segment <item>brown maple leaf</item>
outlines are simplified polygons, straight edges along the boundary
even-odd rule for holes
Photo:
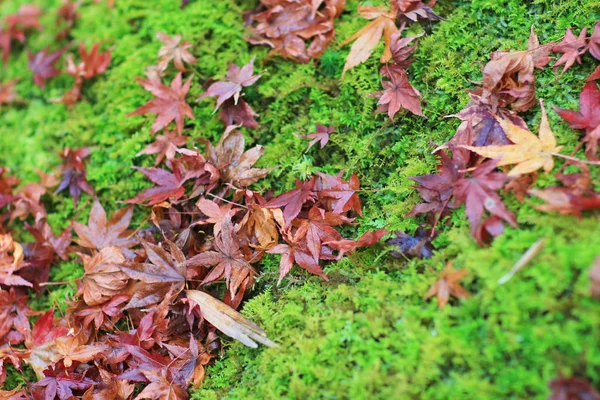
[[[121,271],[120,267],[125,261],[122,251],[119,247],[105,247],[91,257],[81,253],[83,261],[85,273],[82,279],[82,283],[77,294],[82,295],[85,302],[88,306],[95,306],[104,303],[113,297],[123,293],[128,283],[128,276]]]
[[[8,28],[13,28],[18,27],[22,29],[34,28],[38,30],[42,30],[42,26],[39,19],[42,14],[41,8],[31,4],[23,4],[18,9],[17,13],[8,15],[3,19]]]
[[[205,251],[187,260],[183,265],[193,268],[201,266],[213,266],[212,270],[204,278],[203,283],[206,284],[212,283],[225,277],[231,295],[234,299],[240,290],[245,291],[246,287],[249,287],[253,281],[256,271],[245,258],[235,234],[234,228],[231,219],[232,213],[230,210],[222,220],[220,233],[216,236],[213,244],[215,251]]]
[[[531,33],[528,43],[529,48],[525,51],[498,51],[491,54],[490,60],[484,68],[483,73],[481,100],[492,107],[494,111],[499,107],[503,108],[509,105],[516,112],[527,111],[536,104],[535,90],[535,77],[533,73],[535,68],[541,68],[548,63],[549,46],[540,46],[532,27]]]
[[[576,61],[580,64],[581,62],[580,56],[586,52],[586,42],[587,28],[583,28],[578,37],[574,36],[570,28],[568,28],[562,41],[558,44],[552,47],[552,51],[556,53],[561,53],[563,54],[556,62],[553,67],[555,69],[560,65],[564,64],[563,73],[569,69]]]
[[[382,7],[365,6],[361,6],[357,9],[360,16],[372,21],[340,44],[343,46],[353,41],[355,41],[351,48],[346,60],[342,75],[342,80],[346,71],[364,62],[369,58],[383,36],[385,45],[383,54],[380,61],[383,63],[388,62],[392,57],[392,52],[390,48],[392,41],[392,36],[398,29],[395,23],[397,13]]]
[[[550,172],[554,166],[553,156],[561,150],[563,146],[557,146],[553,133],[550,128],[546,112],[542,102],[540,101],[542,111],[542,115],[538,137],[526,129],[518,126],[509,121],[503,120],[499,121],[506,135],[514,144],[501,146],[488,146],[484,147],[462,146],[461,147],[468,149],[484,157],[498,160],[498,166],[517,164],[518,165],[509,172],[508,176],[518,176],[536,171],[542,167],[546,172]]]
[[[183,290],[185,284],[187,268],[184,255],[174,242],[166,241],[169,251],[166,250],[159,246],[146,242],[142,242],[148,258],[147,262],[141,263],[135,262],[131,262],[121,266],[121,270],[128,276],[133,279],[140,281],[142,284],[135,286],[132,290],[132,297],[125,309],[144,307],[162,301],[167,293],[171,290],[173,297]]]
[[[172,60],[176,68],[181,72],[186,72],[187,70],[184,65],[184,62],[188,64],[193,64],[197,62],[196,58],[187,50],[193,45],[188,42],[181,42],[181,35],[176,35],[172,37],[159,31],[156,36],[162,43],[163,45],[160,49],[158,55],[160,59],[159,66],[167,66]]]
[[[261,0],[262,7],[256,11],[251,10],[245,15],[252,15],[247,20],[247,25],[254,25],[252,29],[253,36],[247,39],[251,44],[269,45],[272,49],[268,56],[278,55],[302,63],[307,63],[312,59],[320,57],[333,39],[335,34],[334,19],[340,16],[345,6],[346,0],[319,0],[307,1],[285,0]]]
[[[437,295],[438,305],[441,310],[448,302],[450,296],[460,299],[469,298],[470,294],[459,284],[459,281],[468,275],[468,271],[464,269],[456,270],[452,270],[452,264],[448,263],[445,269],[441,272],[440,277],[429,289],[425,296],[425,300]]]
[[[238,126],[230,126],[226,130],[216,147],[209,145],[207,147],[208,159],[220,172],[221,178],[224,182],[243,187],[251,185],[266,176],[272,169],[253,168],[253,166],[258,160],[264,152],[264,148],[259,145],[252,148],[244,152],[245,140],[243,134],[237,130]]]
[[[415,22],[419,19],[426,19],[430,21],[438,21],[442,19],[432,9],[432,8],[438,0],[432,0],[426,4],[419,0],[396,0],[393,4],[394,8],[397,8],[400,21],[405,22]]]
[[[90,213],[87,226],[77,222],[73,222],[73,226],[79,238],[77,242],[80,246],[92,249],[100,250],[106,247],[115,246],[122,249],[129,248],[136,244],[136,239],[131,237],[132,231],[127,230],[133,214],[133,207],[131,206],[118,210],[114,213],[111,219],[107,222],[106,212],[98,200],[95,200]]]
[[[283,216],[285,223],[284,229],[288,228],[301,211],[304,204],[315,202],[316,200],[315,185],[318,183],[314,177],[310,180],[305,182],[296,181],[296,188],[288,192],[282,194],[274,198],[264,205],[265,208],[281,208],[283,211]]]
[[[33,287],[32,283],[15,274],[18,270],[24,267],[24,254],[23,247],[18,242],[14,241],[10,234],[0,234],[0,284],[8,286],[24,286]]]
[[[170,122],[175,121],[178,134],[182,134],[185,116],[193,120],[195,119],[192,111],[190,107],[186,102],[185,98],[190,88],[192,76],[182,85],[182,75],[180,72],[172,82],[170,88],[162,84],[162,83],[138,79],[138,81],[144,88],[152,93],[156,98],[149,101],[144,105],[127,115],[128,117],[149,114],[157,114],[157,118],[152,126],[152,133],[155,133],[168,126]]]

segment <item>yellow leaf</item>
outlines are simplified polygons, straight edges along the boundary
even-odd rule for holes
[[[482,147],[468,146],[459,146],[470,150],[484,157],[499,160],[498,165],[500,166],[517,164],[509,173],[508,176],[517,176],[533,172],[541,168],[546,172],[550,172],[554,166],[554,161],[552,157],[562,149],[562,146],[558,146],[549,125],[546,111],[542,101],[539,102],[542,110],[542,117],[539,130],[539,135],[537,136],[528,130],[514,124],[509,120],[497,118],[506,135],[514,144],[499,146],[486,146]]]

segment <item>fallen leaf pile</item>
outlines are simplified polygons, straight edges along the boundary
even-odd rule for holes
[[[259,8],[250,12],[247,19],[252,26],[252,35],[247,39],[251,44],[267,45],[272,48],[270,56],[278,55],[302,63],[306,63],[321,56],[335,36],[334,20],[344,11],[346,0],[320,0],[308,1],[286,0],[262,0]]]
[[[267,176],[273,169],[255,167],[265,150],[260,144],[247,149],[240,125],[227,126],[217,145],[204,140],[205,152],[188,146],[185,121],[194,117],[185,99],[193,79],[192,74],[183,82],[184,64],[195,62],[180,37],[158,36],[165,45],[159,52],[159,69],[168,76],[171,60],[178,71],[169,87],[161,83],[162,77],[138,81],[155,96],[128,116],[157,114],[149,133],[158,133],[156,140],[137,155],[156,155],[154,168],[133,167],[155,184],[124,203],[145,205],[151,226],[131,226],[134,206],[125,206],[108,215],[97,198],[91,206],[87,224],[75,221],[57,237],[49,225],[43,199],[68,193],[76,206],[83,192],[94,198],[95,191],[87,179],[86,164],[92,154],[90,148],[64,149],[60,169],[52,174],[40,174],[40,181],[23,185],[5,169],[0,169],[0,293],[0,384],[6,379],[6,364],[20,371],[25,364],[31,366],[39,380],[25,389],[7,394],[10,398],[157,398],[185,399],[189,386],[197,387],[204,378],[204,366],[220,352],[218,331],[251,347],[276,345],[262,329],[236,311],[252,287],[260,271],[261,260],[269,253],[280,256],[279,284],[297,266],[326,280],[323,263],[338,260],[355,249],[376,244],[387,232],[383,229],[365,232],[356,240],[342,236],[341,227],[353,225],[362,212],[358,175],[352,174],[347,181],[340,175],[318,174],[296,184],[296,188],[278,195],[258,193],[248,187]],[[54,310],[35,312],[26,304],[44,290],[51,271],[61,259],[80,263],[83,272],[64,315],[55,315]],[[261,77],[253,73],[253,61],[241,68],[231,64],[225,81],[213,83],[202,97],[217,96],[217,107],[235,109],[242,103],[241,91]],[[82,89],[81,82],[107,70],[111,54],[99,52],[96,44],[89,53],[80,46],[81,63],[77,66],[69,59],[69,70],[77,70],[75,91]],[[53,64],[60,54],[43,52],[32,58],[39,85],[56,73]],[[10,228],[22,220],[35,241],[19,243]],[[29,317],[39,317],[32,327]]]

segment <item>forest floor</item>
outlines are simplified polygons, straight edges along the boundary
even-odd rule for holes
[[[596,0],[471,0],[440,1],[434,9],[444,20],[412,26],[414,33],[425,32],[413,56],[409,81],[422,93],[424,118],[401,110],[392,123],[386,114],[374,114],[378,100],[367,95],[381,89],[378,53],[340,78],[349,47],[339,45],[365,24],[356,12],[359,1],[349,0],[335,27],[337,36],[320,60],[301,64],[268,55],[268,47],[249,44],[241,13],[256,6],[258,1],[230,0],[192,0],[183,10],[176,0],[117,0],[111,10],[105,2],[84,1],[71,34],[75,41],[113,49],[110,67],[85,87],[84,100],[70,107],[52,102],[72,86],[72,78],[64,74],[49,81],[44,91],[33,84],[26,51],[15,52],[0,70],[0,83],[19,78],[16,91],[24,103],[0,108],[0,164],[24,182],[38,181],[37,171],[51,172],[61,164],[59,153],[65,148],[91,147],[87,178],[109,214],[149,185],[146,179],[130,166],[152,166],[152,158],[135,156],[150,142],[151,118],[125,117],[150,97],[136,81],[155,60],[160,45],[155,33],[179,34],[194,45],[191,51],[199,61],[191,67],[194,77],[188,98],[196,98],[205,90],[201,85],[212,77],[224,78],[229,63],[245,64],[255,57],[256,71],[265,70],[258,82],[246,90],[245,99],[258,114],[259,128],[242,130],[249,145],[261,144],[266,149],[257,166],[276,168],[253,189],[290,190],[295,182],[317,172],[358,174],[364,211],[358,226],[345,229],[351,237],[379,228],[414,233],[426,218],[405,216],[421,199],[409,177],[434,172],[438,161],[429,143],[441,144],[453,137],[460,120],[448,117],[466,106],[491,52],[504,49],[525,49],[532,24],[542,43],[560,40],[567,28],[591,28],[600,17]],[[509,226],[489,247],[480,247],[473,238],[463,206],[439,225],[432,259],[392,259],[383,244],[370,247],[324,267],[328,282],[297,267],[277,286],[279,255],[268,255],[260,262],[260,274],[240,311],[262,327],[280,347],[251,349],[227,339],[223,354],[208,366],[204,383],[190,395],[195,399],[379,399],[402,398],[455,399],[544,399],[550,394],[549,381],[559,376],[581,376],[600,388],[600,301],[590,298],[588,270],[600,252],[600,213],[585,213],[581,218],[537,211],[535,197],[520,203],[512,193],[501,193],[506,206],[517,216],[518,228]],[[544,100],[552,129],[568,155],[580,141],[580,133],[570,128],[550,107],[579,109],[579,93],[598,62],[587,54],[564,74],[549,67],[535,73],[537,97]],[[436,301],[423,296],[449,261],[470,273],[461,283],[472,296],[439,309]],[[33,303],[34,309],[65,308],[65,300],[77,292],[76,279],[84,274],[80,264],[67,260],[51,270],[51,280],[72,282],[51,287]],[[190,103],[196,119],[185,121],[189,147],[199,145],[199,137],[216,142],[224,130],[211,99]],[[91,198],[85,193],[75,208],[71,198],[60,194],[44,199],[50,224],[57,233],[75,220],[87,222]],[[545,249],[504,286],[496,283],[534,242],[545,237]],[[308,141],[297,136],[314,132],[315,123],[337,127],[326,147],[306,149]],[[52,32],[42,31],[28,40],[28,46],[38,51],[54,41]],[[540,121],[541,110],[537,107],[521,115],[535,133]],[[0,1],[0,16],[15,12],[23,0]],[[553,174],[541,174],[534,187],[543,188],[556,184]],[[148,218],[148,209],[136,205],[133,227]],[[44,10],[55,10],[61,0],[34,0]],[[22,383],[24,378],[12,370],[6,383],[9,389]],[[596,188],[600,190],[598,166],[591,169]],[[41,18],[45,26],[53,26],[53,15]]]

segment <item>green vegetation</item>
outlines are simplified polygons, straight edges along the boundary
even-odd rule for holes
[[[87,176],[109,213],[149,184],[130,165],[151,166],[153,157],[134,157],[150,140],[151,119],[124,117],[151,96],[134,80],[155,62],[160,43],[154,38],[157,31],[180,35],[195,45],[193,53],[200,60],[192,68],[194,78],[189,100],[203,93],[202,84],[212,77],[223,77],[230,61],[240,65],[257,56],[257,70],[266,69],[258,83],[247,90],[246,101],[260,114],[258,130],[244,130],[249,144],[263,144],[267,150],[258,167],[279,167],[256,188],[290,189],[294,180],[319,171],[357,173],[361,180],[365,216],[354,235],[373,228],[402,229],[412,233],[423,220],[403,216],[420,200],[407,177],[432,172],[437,162],[429,144],[447,141],[460,122],[443,117],[458,111],[468,103],[467,89],[473,89],[491,52],[500,49],[524,49],[533,23],[542,43],[560,39],[567,27],[591,27],[600,16],[597,0],[468,0],[440,2],[435,9],[446,20],[422,26],[428,34],[420,40],[409,80],[423,95],[424,119],[401,110],[393,125],[385,115],[373,115],[377,100],[366,95],[380,89],[377,56],[348,72],[343,82],[338,81],[348,49],[337,45],[365,23],[355,12],[359,2],[350,0],[336,27],[337,39],[320,61],[302,65],[276,58],[265,61],[269,48],[246,44],[241,13],[257,2],[237,0],[193,0],[183,11],[176,0],[116,0],[115,9],[86,0],[73,31],[74,40],[88,45],[101,40],[103,49],[113,48],[111,67],[84,88],[84,100],[70,108],[50,101],[61,96],[73,83],[67,74],[48,81],[46,91],[34,86],[27,64],[27,51],[15,52],[0,72],[0,83],[18,77],[17,92],[25,103],[0,109],[0,163],[24,181],[37,180],[36,170],[50,172],[60,164],[59,151],[66,147],[92,147]],[[434,259],[406,261],[387,258],[382,247],[370,248],[326,267],[330,283],[296,269],[276,288],[278,257],[267,256],[252,298],[243,306],[243,313],[261,325],[280,348],[252,350],[226,340],[224,356],[210,366],[201,388],[193,392],[193,399],[331,399],[420,398],[443,399],[524,399],[548,397],[547,382],[559,374],[585,376],[596,388],[600,386],[600,302],[589,298],[588,269],[600,248],[599,214],[588,214],[581,219],[535,211],[537,200],[528,199],[522,205],[510,194],[502,196],[517,217],[520,229],[509,228],[488,248],[481,250],[470,236],[468,222],[461,208],[441,228]],[[562,76],[550,68],[536,72],[537,95],[549,105],[577,109],[579,90],[597,63],[589,55]],[[471,272],[464,285],[473,296],[438,311],[436,302],[422,297],[448,260]],[[196,118],[185,126],[190,146],[201,146],[197,138],[217,139],[224,129],[213,110],[213,99],[191,104]],[[84,194],[76,209],[64,193],[43,199],[49,212],[49,224],[57,231],[66,227],[73,218],[86,222],[90,197]],[[534,261],[502,287],[495,283],[533,242],[546,236],[547,246]],[[315,122],[339,127],[324,151],[314,147],[306,153],[307,141],[294,135],[313,132]],[[553,111],[549,111],[550,125],[568,155],[579,141],[579,132],[571,130]],[[35,309],[46,309],[75,293],[75,284],[56,286],[35,302]],[[52,280],[71,280],[83,274],[78,264],[66,262],[52,270]],[[28,47],[37,51],[53,42],[52,28],[33,35]],[[23,1],[5,0],[0,5],[0,16],[14,12]],[[538,107],[523,115],[535,132],[540,120]],[[33,1],[48,12],[60,6],[60,0]],[[555,185],[555,177],[542,174],[536,187]],[[142,222],[149,210],[137,206],[133,226]],[[21,378],[11,372],[7,386],[19,385]],[[55,23],[50,12],[41,20],[48,29]],[[598,183],[598,167],[591,168]]]

